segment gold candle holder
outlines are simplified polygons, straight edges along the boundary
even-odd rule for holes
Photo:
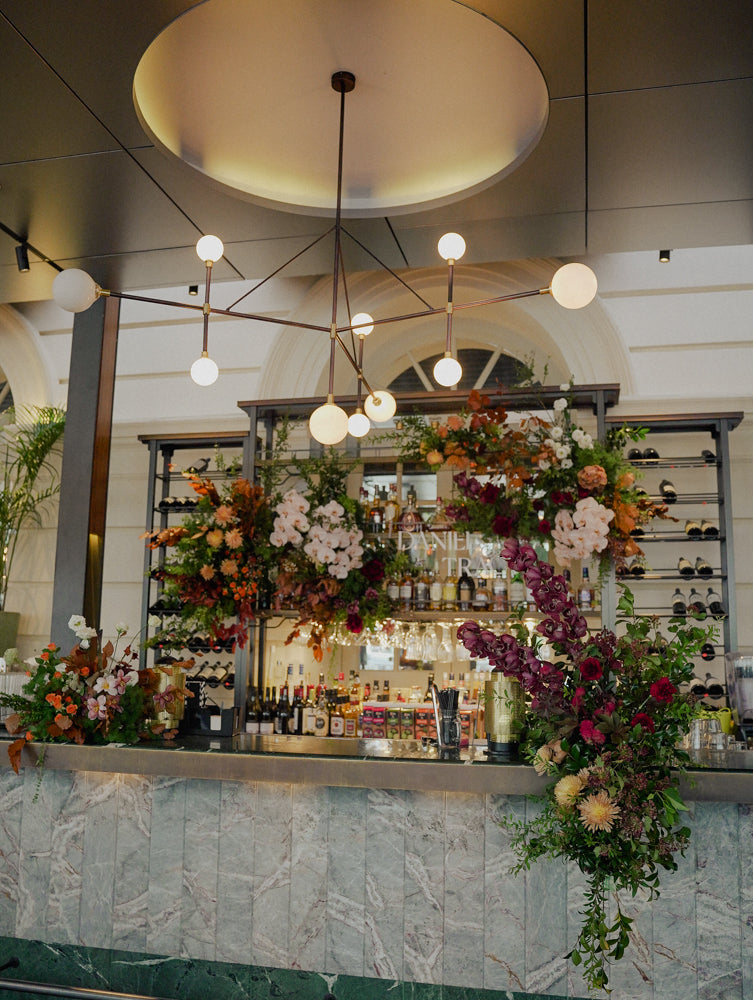
[[[489,756],[509,759],[516,756],[523,727],[525,712],[525,703],[522,690],[518,679],[507,677],[500,672],[494,672],[491,679],[485,682],[484,699],[484,716]]]

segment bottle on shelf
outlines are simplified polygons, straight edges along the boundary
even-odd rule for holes
[[[672,596],[671,606],[673,615],[678,617],[687,615],[688,607],[686,598],[682,593],[679,588],[676,588]]]
[[[466,567],[464,565],[457,580],[456,593],[457,608],[462,611],[470,611],[475,593],[475,584]]]
[[[290,716],[288,726],[288,730],[291,735],[303,735],[304,710],[303,685],[297,685],[294,690],[294,696],[290,708]]]
[[[701,556],[697,556],[695,564],[695,572],[702,577],[709,577],[713,575],[713,569],[706,559]]]
[[[336,692],[332,692],[331,699],[331,707],[329,721],[330,730],[329,735],[333,737],[343,737],[345,734],[345,717],[343,711],[343,701],[341,696]]]
[[[442,603],[443,583],[435,570],[430,571],[429,594],[429,606],[430,610],[438,611],[442,609]]]
[[[221,683],[223,687],[227,690],[233,690],[235,685],[235,673],[234,666],[231,665],[228,669],[226,674],[224,678]]]
[[[423,518],[417,507],[417,497],[415,489],[412,485],[408,488],[406,506],[403,511],[400,519],[399,526],[402,531],[411,532],[421,531],[424,527]]]
[[[407,566],[400,581],[399,594],[399,602],[401,610],[406,611],[410,611],[413,606],[414,584],[410,570]]]
[[[385,702],[390,702],[390,681],[386,679],[383,683],[383,690],[382,694],[378,700]]]
[[[448,559],[448,571],[442,583],[442,609],[448,611],[455,610],[457,605],[457,580],[452,570],[452,566]]]
[[[274,731],[274,718],[272,710],[272,702],[269,686],[265,690],[265,696],[261,706],[261,710],[259,720],[259,735],[271,735]]]
[[[693,566],[687,558],[681,555],[678,560],[678,573],[682,576],[691,577],[695,574],[695,570]]]
[[[524,581],[522,575],[518,573],[515,573],[511,576],[509,590],[509,609],[515,609],[525,605],[526,598]]]
[[[593,610],[594,600],[594,593],[590,584],[589,569],[584,567],[581,573],[581,584],[578,595],[578,602],[581,610],[588,611]]]
[[[659,490],[662,498],[665,503],[670,504],[677,502],[677,491],[673,484],[668,479],[662,479],[659,485]]]
[[[413,602],[413,607],[418,611],[424,611],[428,609],[430,596],[430,578],[425,565],[420,568],[419,574],[414,583]]]
[[[506,575],[497,570],[492,582],[492,610],[502,612],[507,611],[507,584]]]
[[[491,607],[491,595],[486,578],[482,576],[478,580],[472,600],[472,610],[479,612],[485,612]]]
[[[424,702],[432,702],[432,691],[434,683],[434,672],[429,673],[427,682],[426,691],[423,698]]]
[[[280,690],[279,702],[277,702],[276,711],[274,719],[274,733],[280,735],[288,735],[289,729],[289,722],[291,716],[288,687],[286,683]]]
[[[373,500],[369,509],[367,519],[367,530],[376,534],[382,533],[384,529],[384,513],[378,487],[375,487]]]
[[[326,689],[323,689],[319,695],[317,701],[314,714],[314,735],[318,737],[325,737],[329,735],[329,715]]]
[[[389,495],[384,505],[383,518],[385,532],[392,534],[396,532],[400,521],[400,506],[397,495],[397,487],[396,483],[390,483],[389,488]]]
[[[705,603],[698,593],[695,588],[691,588],[687,604],[688,612],[691,614],[704,618],[706,617],[706,607]]]
[[[219,687],[229,672],[227,666],[218,663],[213,667],[211,668],[209,673],[205,678],[207,685],[213,688]]]
[[[428,527],[434,531],[448,531],[452,529],[452,524],[446,512],[443,497],[437,496],[435,508],[428,522]]]
[[[706,603],[708,611],[716,620],[722,620],[725,616],[725,612],[723,603],[719,594],[710,587],[707,592]]]
[[[246,709],[245,732],[253,735],[259,734],[262,707],[259,697],[258,689],[254,687],[250,689]]]
[[[309,686],[305,702],[303,706],[303,735],[312,736],[316,734],[316,715],[317,705],[315,695],[315,690],[313,686]]]

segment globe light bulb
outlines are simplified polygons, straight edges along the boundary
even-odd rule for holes
[[[84,311],[90,307],[96,300],[101,290],[88,273],[80,269],[71,268],[59,272],[53,282],[52,289],[53,299],[59,306],[67,311],[76,313]]]
[[[361,312],[363,313],[358,313],[352,317],[351,324],[354,327],[358,326],[359,328],[352,331],[359,336],[367,336],[374,330],[373,318],[367,313]],[[368,324],[362,326],[359,324]]]
[[[359,409],[348,417],[348,433],[355,438],[362,438],[367,434],[371,426],[369,418]]]
[[[595,297],[598,285],[596,276],[592,269],[582,263],[570,263],[564,265],[557,270],[552,278],[549,289],[552,296],[559,305],[569,309],[577,309],[582,308],[589,304]]]
[[[434,366],[433,373],[436,382],[442,386],[451,387],[457,384],[462,376],[462,368],[459,362],[448,354],[438,360]]]
[[[218,237],[210,235],[205,235],[199,239],[196,245],[196,251],[199,258],[205,262],[210,261],[215,262],[221,259],[225,250],[222,242]]]
[[[396,411],[396,401],[392,394],[385,390],[378,390],[366,397],[363,408],[367,416],[373,421],[377,423],[385,422],[391,419],[394,415]]]
[[[190,371],[191,377],[195,384],[202,386],[208,386],[214,383],[218,377],[218,366],[213,360],[209,358],[206,352],[203,352],[201,356],[193,362]]]
[[[466,249],[466,242],[460,234],[450,232],[443,235],[438,242],[437,248],[440,256],[445,260],[459,260],[463,255]]]
[[[309,419],[309,430],[312,437],[321,444],[328,445],[337,444],[345,438],[348,432],[348,416],[345,410],[329,401],[314,410]]]

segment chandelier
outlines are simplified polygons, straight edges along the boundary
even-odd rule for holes
[[[454,312],[549,293],[557,303],[567,309],[580,309],[592,302],[597,290],[596,276],[590,268],[580,263],[566,263],[556,271],[547,287],[460,303],[454,301],[454,269],[467,248],[463,237],[456,233],[445,233],[438,242],[438,253],[447,263],[447,300],[441,307],[433,307],[401,277],[377,257],[342,225],[342,196],[345,96],[355,88],[356,78],[352,72],[340,71],[331,76],[331,86],[340,97],[337,187],[334,225],[270,274],[258,282],[227,308],[219,308],[210,304],[212,267],[224,254],[223,242],[214,235],[203,235],[196,244],[196,252],[205,265],[204,303],[186,303],[101,288],[87,272],[73,268],[60,271],[53,283],[53,299],[64,309],[75,313],[85,311],[100,297],[106,296],[197,311],[203,315],[202,353],[192,364],[190,374],[196,385],[212,385],[218,377],[218,365],[209,355],[209,321],[211,314],[309,330],[328,334],[330,339],[328,390],[325,402],[310,413],[309,424],[310,435],[321,444],[334,445],[349,435],[358,439],[368,433],[372,423],[386,423],[396,414],[396,400],[387,390],[374,388],[364,372],[364,349],[366,337],[378,326],[445,314],[446,320],[444,353],[434,366],[433,372],[436,383],[447,388],[457,385],[463,373],[453,346],[452,328]],[[327,326],[240,311],[238,305],[271,278],[330,235],[334,237],[331,322]],[[351,313],[343,256],[343,235],[352,240],[384,270],[420,301],[422,307],[413,312],[376,319],[364,312]],[[334,399],[335,362],[338,350],[342,352],[354,370],[357,381],[356,409],[350,416]],[[337,321],[341,311],[341,293],[347,322]]]

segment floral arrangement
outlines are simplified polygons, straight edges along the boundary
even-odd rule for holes
[[[562,858],[576,862],[588,880],[583,925],[575,948],[568,956],[575,965],[582,963],[589,988],[605,988],[608,983],[607,961],[621,958],[628,945],[631,921],[618,906],[615,922],[607,923],[606,908],[608,890],[646,891],[652,898],[659,894],[659,869],[676,870],[675,854],[685,849],[691,831],[678,823],[684,805],[678,793],[679,776],[689,757],[679,746],[694,713],[692,696],[680,693],[680,687],[693,677],[692,658],[714,630],[670,619],[671,642],[660,642],[657,619],[634,615],[632,594],[624,589],[619,604],[620,635],[606,628],[590,635],[586,622],[569,593],[566,580],[538,558],[533,547],[510,538],[501,552],[513,570],[522,574],[543,616],[532,639],[524,626],[515,634],[496,634],[474,622],[463,623],[457,634],[473,657],[488,659],[493,669],[519,681],[528,699],[523,753],[540,774],[551,777],[540,816],[528,824],[510,822],[518,872],[540,857]],[[547,645],[555,660],[543,657]]]
[[[363,509],[346,493],[347,466],[335,450],[331,449],[324,457],[296,462],[296,468],[303,481],[304,492],[298,489],[288,490],[274,507],[275,517],[269,539],[276,568],[272,568],[277,607],[291,607],[299,612],[299,621],[287,640],[294,638],[304,624],[311,625],[309,643],[318,661],[323,657],[322,643],[331,627],[340,621],[352,633],[357,634],[389,616],[391,609],[384,587],[388,549],[375,547],[363,536]]]
[[[529,413],[513,425],[506,410],[473,390],[462,414],[450,416],[445,423],[429,424],[420,416],[408,417],[397,441],[404,458],[425,461],[434,470],[445,468],[457,470],[454,479],[458,495],[445,511],[458,526],[496,537],[516,537],[549,541],[560,564],[567,567],[572,560],[607,555],[624,558],[642,552],[631,532],[655,516],[667,516],[667,506],[653,502],[635,487],[635,470],[622,455],[626,440],[638,440],[646,434],[642,429],[611,430],[605,442],[595,441],[589,433],[574,423],[566,396],[556,398],[548,418]]]
[[[236,641],[242,646],[245,642],[249,623],[253,620],[258,590],[266,575],[270,559],[269,535],[272,521],[271,512],[263,489],[243,478],[237,478],[219,487],[210,479],[193,473],[183,473],[198,497],[195,510],[184,518],[181,524],[147,536],[151,548],[163,547],[174,549],[158,572],[163,581],[166,610],[174,610],[174,616],[150,641],[151,645],[168,642],[176,644],[196,632],[205,631],[222,640]]]
[[[17,773],[21,751],[28,741],[88,743],[130,743],[158,737],[169,738],[175,735],[157,716],[185,698],[185,691],[163,680],[171,668],[137,669],[138,651],[128,643],[121,654],[117,654],[117,642],[129,631],[126,625],[116,624],[116,645],[109,641],[102,645],[99,633],[87,625],[82,615],[73,615],[68,623],[79,641],[67,656],[61,656],[59,647],[52,642],[35,658],[30,661],[29,679],[23,689],[23,695],[0,694],[0,704],[14,711],[4,722],[11,735],[24,734],[8,746],[11,763]]]

